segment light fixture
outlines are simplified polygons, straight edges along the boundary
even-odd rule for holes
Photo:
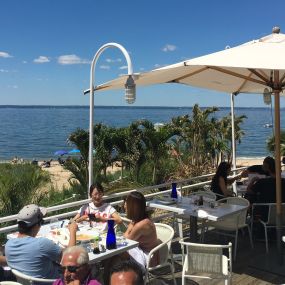
[[[99,48],[94,57],[91,64],[90,73],[90,82],[89,89],[85,90],[84,94],[90,93],[90,103],[89,108],[90,106],[89,119],[89,153],[88,160],[89,164],[88,167],[89,177],[87,193],[88,198],[89,189],[93,182],[93,143],[94,107],[94,93],[95,89],[93,83],[95,76],[94,71],[95,73],[95,66],[99,57],[102,53],[102,52],[108,48],[118,48],[124,55],[126,59],[128,66],[128,77],[125,86],[125,98],[127,103],[131,104],[135,102],[136,94],[136,86],[134,81],[132,63],[129,55],[125,48],[121,45],[117,43],[107,43]]]
[[[271,103],[271,96],[272,92],[267,88],[265,88],[263,94],[263,100],[266,105],[270,105]]]
[[[129,75],[125,85],[125,99],[128,104],[133,104],[135,102],[136,98],[136,85],[132,76],[133,75]]]

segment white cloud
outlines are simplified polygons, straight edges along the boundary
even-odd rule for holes
[[[176,50],[178,48],[174,45],[170,44],[166,44],[162,49],[162,51],[167,52]]]
[[[144,71],[146,69],[142,67],[140,68],[139,69],[139,70]]]
[[[50,59],[48,57],[44,56],[40,56],[32,61],[35,63],[45,63],[50,62]]]
[[[5,58],[7,58],[14,57],[5,52],[0,52],[0,57]]]
[[[102,69],[109,70],[110,68],[110,66],[108,65],[100,65],[99,68]]]
[[[127,67],[129,66],[125,65],[118,68],[121,70],[123,70],[129,68]]]
[[[0,72],[3,73],[8,73],[9,71],[4,69],[0,69]]]
[[[162,65],[158,64],[155,64],[154,67],[156,68],[158,68]]]
[[[82,59],[76,55],[74,54],[70,55],[63,55],[58,57],[58,63],[62,65],[66,65],[79,64],[90,64],[90,61],[86,60],[87,59]]]
[[[23,60],[25,61],[22,61],[23,64],[27,64],[27,61]]]
[[[113,59],[108,58],[107,57],[106,62],[109,63],[121,62],[123,60],[121,58]]]

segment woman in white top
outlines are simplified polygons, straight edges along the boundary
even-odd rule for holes
[[[73,220],[77,222],[88,221],[95,227],[99,228],[101,230],[107,230],[107,220],[111,218],[114,219],[115,223],[119,224],[122,222],[121,218],[117,212],[114,207],[107,203],[104,203],[103,199],[104,191],[103,186],[99,183],[93,183],[90,188],[89,194],[92,200],[91,202],[81,207],[76,215]]]

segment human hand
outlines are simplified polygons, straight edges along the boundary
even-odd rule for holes
[[[68,224],[68,228],[70,232],[76,232],[78,228],[78,227],[77,223],[73,221],[74,222],[72,222]]]

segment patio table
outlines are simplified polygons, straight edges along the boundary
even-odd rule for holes
[[[114,256],[121,253],[138,246],[139,243],[136,241],[128,239],[122,237],[122,235],[117,235],[117,248],[109,250],[107,249],[103,252],[96,254],[93,253],[91,247],[90,240],[84,241],[81,242],[81,245],[87,249],[89,257],[89,263],[95,263]],[[38,233],[37,237],[44,237],[48,238],[56,243],[61,247],[64,248],[67,246],[69,239],[69,232],[66,227],[69,221],[70,220],[65,220],[43,225]],[[83,225],[78,223],[79,229],[77,233],[77,237],[88,235],[92,238],[100,236],[99,244],[104,245],[105,248],[106,233],[101,233],[95,228],[91,228],[87,224]],[[7,235],[7,239],[16,238],[19,233],[15,232]]]
[[[183,197],[181,202],[175,202],[172,204],[165,204],[164,200],[155,199],[147,202],[148,207],[160,209],[170,211],[178,214],[189,215],[190,221],[190,242],[198,242],[197,231],[197,222],[198,218],[204,219],[206,220],[217,221],[221,220],[230,215],[244,210],[246,206],[226,204],[221,204],[212,208],[208,205],[210,204],[205,202],[203,206],[198,206],[193,204],[193,200],[187,197]]]

